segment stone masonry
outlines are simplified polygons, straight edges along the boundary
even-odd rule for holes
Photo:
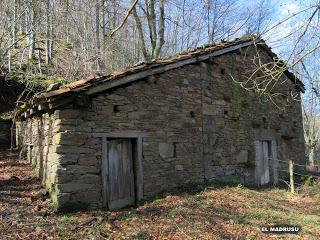
[[[292,159],[297,162],[302,162],[304,158],[304,144],[302,128],[302,118],[299,92],[297,101],[292,101],[283,109],[277,108],[273,103],[264,101],[253,92],[242,88],[232,79],[245,80],[245,71],[253,68],[252,61],[255,51],[249,48],[244,52],[232,52],[207,61],[185,66],[155,75],[92,97],[90,107],[79,109],[64,108],[28,119],[20,124],[18,128],[23,144],[27,147],[29,159],[38,172],[44,186],[49,190],[54,201],[59,209],[73,205],[94,209],[101,208],[102,204],[101,166],[102,152],[102,142],[100,138],[94,137],[94,133],[113,133],[127,131],[147,132],[147,137],[143,137],[143,197],[148,198],[182,183],[207,180],[234,181],[254,185],[255,153],[254,144],[256,131],[260,129],[271,129],[276,133],[278,158],[282,160]],[[281,76],[284,83],[274,88],[280,93],[286,94],[290,91],[297,93],[296,89],[286,76]],[[261,52],[262,59],[270,61],[270,57]]]

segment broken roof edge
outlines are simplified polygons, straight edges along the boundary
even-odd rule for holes
[[[236,50],[254,45],[266,51],[269,56],[273,59],[277,56],[266,44],[261,38],[225,47],[212,52],[207,53],[180,60],[167,64],[148,68],[122,76],[119,76],[114,79],[102,79],[102,81],[93,82],[90,86],[84,87],[83,90],[86,94],[91,95],[97,94],[112,88],[121,86],[146,77],[164,72],[181,67],[186,65],[191,64],[209,59],[210,57],[219,56]],[[304,84],[292,73],[288,70],[285,70],[284,73],[298,89],[299,91],[303,92],[305,91]],[[286,65],[284,62],[280,61],[281,64]]]
[[[261,40],[255,36],[246,36],[242,38],[238,38],[234,40],[229,42],[223,41],[222,43],[218,44],[205,45],[192,50],[178,53],[173,56],[171,56],[164,58],[153,59],[150,63],[141,63],[110,74],[98,77],[91,76],[88,78],[73,82],[57,90],[50,91],[41,93],[35,96],[35,98],[44,100],[59,95],[64,94],[71,91],[80,92],[87,91],[86,93],[90,95],[96,93],[92,90],[88,90],[91,88],[94,88],[99,85],[111,81],[117,81],[129,75],[144,72],[152,69],[161,68],[153,74],[156,74],[173,69],[178,67],[165,67],[166,66],[177,64],[179,67],[196,62],[202,61],[209,57],[206,56],[212,54],[216,56],[229,52],[251,45],[255,42],[257,43]],[[75,85],[76,87],[72,86]]]
[[[179,53],[172,57],[161,59],[155,59],[150,63],[146,63],[127,68],[120,72],[115,72],[109,75],[97,77],[93,76],[71,83],[60,89],[41,93],[35,96],[32,100],[32,104],[29,104],[28,109],[34,107],[38,104],[49,103],[61,98],[76,95],[94,95],[116,87],[118,87],[147,77],[156,74],[158,74],[190,64],[191,64],[209,59],[210,57],[219,56],[236,50],[254,45],[266,51],[269,56],[273,59],[278,57],[267,45],[264,40],[255,36],[246,36],[246,37],[229,42],[224,42],[220,44],[216,44],[197,48],[197,49],[187,52]],[[284,73],[295,85],[299,91],[303,92],[305,91],[304,84],[292,73],[288,70],[284,71]],[[281,63],[285,65],[282,61]]]

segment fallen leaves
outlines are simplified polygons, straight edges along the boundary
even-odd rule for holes
[[[46,196],[46,192],[40,189],[40,184],[29,164],[24,161],[20,161],[16,155],[7,151],[0,150],[0,225],[1,239],[34,239],[38,240],[73,239],[164,239],[172,240],[177,239],[272,239],[293,237],[288,235],[269,235],[260,233],[260,226],[266,224],[284,224],[288,223],[302,226],[303,231],[295,237],[299,239],[320,238],[320,200],[318,195],[306,196],[298,194],[293,195],[283,190],[276,189],[254,190],[243,187],[219,186],[211,186],[196,192],[171,193],[166,196],[143,204],[135,208],[118,211],[104,211],[82,212],[61,215],[54,212]]]

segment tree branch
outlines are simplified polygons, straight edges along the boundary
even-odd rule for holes
[[[125,17],[119,26],[113,30],[109,36],[112,37],[114,34],[116,32],[123,27],[123,26],[126,22],[129,16],[134,9],[139,0],[135,0],[125,16]]]

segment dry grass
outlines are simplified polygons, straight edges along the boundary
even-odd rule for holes
[[[61,215],[54,212],[50,207],[49,202],[40,200],[37,196],[39,183],[26,163],[18,161],[16,155],[1,150],[0,163],[0,227],[1,239],[289,239],[320,239],[320,194],[314,194],[306,196],[301,193],[293,195],[284,190],[276,189],[257,190],[246,188],[242,186],[225,186],[213,185],[207,188],[201,188],[201,186],[193,186],[187,191],[180,191],[176,194],[171,193],[158,199],[142,204],[138,207],[115,212],[108,211],[82,212]],[[260,225],[286,224],[302,226],[302,231],[297,235],[273,235],[260,233]]]

